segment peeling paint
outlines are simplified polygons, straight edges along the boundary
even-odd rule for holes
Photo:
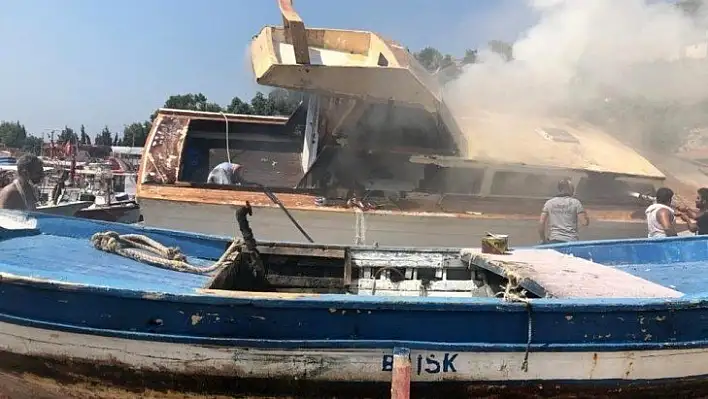
[[[338,310],[334,308],[333,308],[329,308],[329,311],[330,313],[334,313]]]
[[[627,369],[624,374],[625,378],[629,378],[630,375],[633,370],[634,361],[630,361],[627,367]]]
[[[566,315],[565,318],[567,321],[571,321],[573,318],[573,316],[571,315]]]
[[[656,319],[656,321],[661,322],[666,320],[666,316],[658,316],[654,319]]]
[[[160,299],[164,297],[165,295],[162,293],[147,293],[142,296],[143,299]]]
[[[191,324],[193,325],[197,325],[203,318],[202,316],[198,314],[195,314],[191,316]]]

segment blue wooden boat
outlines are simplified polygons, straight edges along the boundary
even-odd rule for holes
[[[0,211],[0,366],[13,372],[28,371],[57,377],[83,375],[122,385],[180,384],[181,389],[227,390],[246,389],[246,381],[273,390],[281,380],[287,389],[336,386],[345,383],[385,392],[390,382],[394,349],[410,353],[413,391],[431,389],[438,398],[443,389],[459,390],[472,397],[500,391],[532,394],[569,392],[665,394],[683,398],[706,392],[708,371],[708,307],[705,284],[708,267],[708,240],[702,236],[676,239],[590,242],[515,250],[505,255],[488,255],[473,249],[380,248],[258,242],[257,250],[266,272],[263,285],[248,285],[257,278],[244,272],[253,247],[235,245],[229,238],[154,229],[36,213]],[[145,252],[141,261],[134,260],[125,242],[137,242],[144,236],[170,248],[172,266],[160,266]],[[228,248],[239,248],[223,267],[203,273]],[[201,269],[176,270],[180,261]],[[112,231],[121,236],[96,235]]]

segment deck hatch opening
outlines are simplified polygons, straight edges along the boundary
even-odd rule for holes
[[[579,140],[574,136],[564,129],[551,127],[544,127],[536,130],[541,136],[550,141],[560,142],[567,143],[579,143]]]

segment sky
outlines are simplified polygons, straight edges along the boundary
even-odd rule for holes
[[[41,136],[43,132],[68,126],[77,130],[82,123],[92,137],[106,125],[113,131],[122,131],[124,125],[145,119],[171,95],[200,91],[212,100],[226,106],[234,95],[248,101],[257,90],[268,90],[256,84],[246,54],[250,40],[265,25],[282,25],[276,0],[207,0],[200,2],[181,0],[123,0],[116,2],[88,0],[0,0],[0,120],[21,121],[33,135]],[[371,30],[404,44],[413,51],[432,45],[446,53],[462,56],[466,48],[484,47],[490,39],[513,41],[533,23],[534,16],[523,0],[358,0],[354,1],[295,0],[293,4],[307,26]]]

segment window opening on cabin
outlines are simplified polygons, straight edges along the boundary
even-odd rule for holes
[[[499,171],[495,173],[492,183],[490,194],[495,195],[544,198],[552,196],[557,193],[557,185],[559,178],[558,176],[546,175],[538,173],[512,172],[510,171]]]
[[[381,53],[379,53],[379,54],[377,65],[379,66],[386,67],[390,64],[389,63],[385,56]]]
[[[550,141],[570,143],[579,143],[578,139],[565,130],[563,129],[551,127],[544,127],[536,130],[541,136]]]

